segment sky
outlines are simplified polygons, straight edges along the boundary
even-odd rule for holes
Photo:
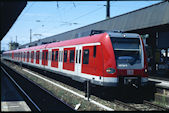
[[[106,19],[106,1],[58,1],[60,2],[54,1],[28,1],[26,6],[11,28],[2,40],[1,43],[1,50],[9,50],[9,48],[8,44],[12,41],[12,42],[16,42],[16,36],[17,38],[17,42],[21,45],[25,44],[30,42],[30,29],[32,29],[32,41],[33,41],[58,34],[78,28]],[[110,4],[110,17],[114,17],[125,13],[145,7],[160,2],[160,0],[156,0],[158,1],[111,1]]]

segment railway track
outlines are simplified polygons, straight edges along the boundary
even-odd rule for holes
[[[115,100],[110,102],[116,104],[116,106],[121,106],[125,109],[122,110],[126,111],[124,110],[131,111],[169,111],[169,109],[167,108],[162,107],[158,105],[151,103],[147,101],[143,101],[143,103],[142,104],[128,103],[123,102],[118,100]]]
[[[30,107],[32,111],[71,111],[75,110],[68,105],[67,104],[60,100],[48,91],[32,81],[23,76],[19,73],[18,73],[14,70],[9,67],[8,67],[3,64],[2,64],[1,68],[2,70],[10,79],[15,85],[27,103],[29,107]]]
[[[169,108],[167,108],[160,106],[156,104],[154,104],[148,101],[144,100],[143,103],[146,105],[151,106],[155,108],[160,110],[161,111],[169,111]]]
[[[135,104],[131,103],[133,104],[123,102],[118,100],[114,100],[114,104],[115,103],[120,106],[123,106],[125,109],[133,111],[169,111],[169,109],[158,105],[145,100],[144,99],[143,104]]]

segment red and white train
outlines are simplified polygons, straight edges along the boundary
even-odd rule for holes
[[[63,41],[26,48],[16,50],[8,51],[3,53],[3,58],[6,59],[17,62],[21,62],[24,64],[36,67],[42,69],[54,72],[60,74],[60,76],[66,76],[70,77],[75,80],[82,82],[84,82],[88,80],[92,83],[97,85],[106,86],[118,86],[118,84],[130,84],[130,83],[139,85],[143,85],[148,82],[147,67],[146,54],[144,46],[143,41],[139,35],[134,33],[110,32],[102,32],[104,33],[90,35],[90,36]]]

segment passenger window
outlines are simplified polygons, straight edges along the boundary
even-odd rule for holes
[[[46,52],[46,61],[48,58],[48,52]]]
[[[59,63],[61,60],[61,55],[60,54],[61,52],[59,50]]]
[[[36,61],[38,58],[38,52],[36,52]]]
[[[58,61],[58,51],[56,51],[55,54],[55,61]]]
[[[70,50],[70,63],[74,63],[74,50]]]
[[[89,49],[85,49],[83,52],[83,64],[88,64],[89,62]]]
[[[31,59],[34,59],[34,52],[32,52],[31,55]]]
[[[26,54],[25,56],[26,53],[24,51],[24,60],[25,58]]]
[[[64,62],[67,62],[67,50],[65,50],[64,53]]]
[[[61,63],[62,60],[62,51],[59,51],[59,57]]]
[[[38,61],[40,58],[40,52],[38,52]]]
[[[27,52],[27,60],[29,57],[29,52]]]
[[[79,64],[81,61],[81,49],[79,52]]]
[[[44,59],[44,52],[42,52],[42,59]]]
[[[54,51],[52,51],[52,62],[54,59]]]
[[[40,51],[36,52],[36,59],[39,60],[39,52]]]
[[[93,55],[94,59],[96,56],[96,47],[95,45],[93,49],[94,49],[93,52],[94,50]]]
[[[78,50],[76,50],[76,64],[78,60],[78,58],[77,60],[78,54]]]
[[[63,61],[63,52],[62,50],[61,54],[62,58],[61,56],[61,61]]]

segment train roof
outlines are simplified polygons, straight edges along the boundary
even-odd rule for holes
[[[108,34],[106,33],[101,33],[103,34],[98,34],[90,36],[79,38],[74,39],[70,40],[63,41],[52,43],[47,45],[46,48],[58,47],[63,46],[77,45],[81,44],[94,43],[99,42],[105,38],[102,37],[104,37]]]
[[[35,50],[46,48],[50,48],[64,46],[78,45],[81,44],[93,43],[100,42],[105,39],[102,37],[106,37],[104,36],[109,35],[111,37],[117,37],[122,38],[120,37],[124,38],[122,37],[127,38],[139,38],[139,34],[133,33],[123,33],[111,32],[108,31],[100,34],[91,35],[86,37],[79,38],[68,40],[57,42],[52,43],[48,44],[44,44],[39,46],[35,46],[27,48],[26,48],[15,50],[4,52],[5,53],[18,52],[22,51]]]
[[[120,37],[124,38],[122,37],[127,38],[139,38],[139,34],[133,33],[120,33],[108,32],[109,36],[112,37],[117,37],[122,38]]]
[[[79,38],[74,39],[70,40],[68,40],[57,42],[52,43],[48,44],[44,44],[39,46],[35,46],[27,48],[26,48],[15,50],[4,52],[5,53],[18,52],[22,51],[35,50],[35,49],[38,50],[36,49],[50,48],[64,46],[76,45],[90,43],[94,43],[99,42],[103,39],[105,38],[101,38],[107,35],[107,33],[101,33],[103,34],[98,34],[90,36]]]
[[[139,38],[139,34],[135,33],[124,33],[123,31],[117,30],[112,30],[114,31],[108,30],[92,30],[91,33],[91,35],[103,33],[105,33],[105,32],[109,34],[110,37],[114,37],[125,38]]]

